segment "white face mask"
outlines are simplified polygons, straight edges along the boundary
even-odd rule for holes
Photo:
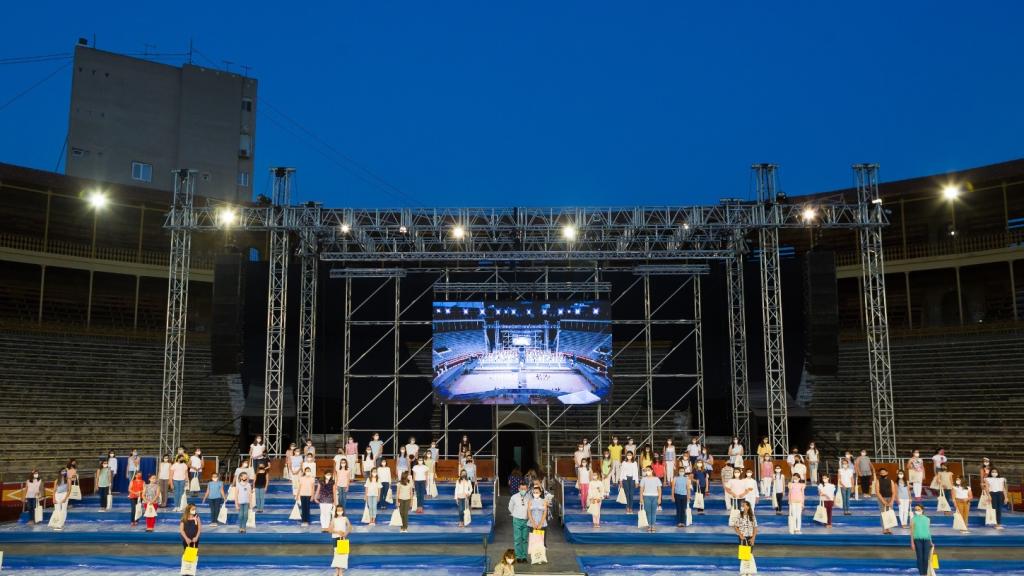
[[[923,512],[919,510],[915,510],[914,513],[916,515],[921,515],[922,513]]]
[[[514,558],[511,558],[506,560],[506,562],[509,564],[514,564],[515,561]]]

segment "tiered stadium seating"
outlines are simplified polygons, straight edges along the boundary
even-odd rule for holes
[[[163,358],[163,341],[138,339],[0,331],[0,433],[4,438],[4,449],[0,454],[0,465],[6,474],[17,477],[36,466],[48,476],[71,457],[77,458],[82,469],[90,474],[96,458],[111,448],[124,456],[132,447],[147,455],[155,455],[159,436]],[[186,356],[182,443],[189,447],[200,446],[207,455],[225,456],[234,440],[233,427],[217,430],[233,420],[228,390],[223,378],[209,376],[209,347],[198,343],[189,347]]]
[[[582,356],[589,356],[593,357],[597,348],[603,345],[606,346],[610,343],[610,335],[607,333],[567,330],[559,330],[556,353],[557,352]]]
[[[1024,333],[1014,332],[1003,334],[982,334],[895,340],[891,344],[892,370],[898,446],[901,457],[908,457],[915,447],[927,457],[939,446],[944,447],[949,458],[965,458],[969,471],[974,471],[983,455],[1005,468],[1018,469],[1024,461],[1024,449],[1019,441],[1024,416]],[[861,341],[841,344],[838,375],[831,377],[816,376],[809,408],[814,418],[815,436],[834,444],[840,449],[870,449],[873,444],[866,346]]]
[[[434,335],[434,355],[435,361],[452,359],[472,354],[487,352],[487,343],[483,330],[471,330],[469,331],[458,331],[438,333]],[[447,351],[439,354],[438,350],[446,349]]]

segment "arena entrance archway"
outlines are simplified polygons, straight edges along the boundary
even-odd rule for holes
[[[513,469],[517,467],[524,473],[530,469],[537,469],[541,462],[538,450],[538,438],[536,428],[524,423],[514,422],[504,425],[498,432],[498,458],[497,471],[500,484],[505,488],[505,481]]]

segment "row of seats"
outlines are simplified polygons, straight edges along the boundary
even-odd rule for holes
[[[487,352],[487,342],[485,333],[481,330],[471,330],[436,333],[434,337],[434,345],[433,356],[435,364],[442,361],[474,354],[482,354]]]
[[[580,331],[560,329],[558,333],[557,342],[557,352],[582,356],[594,357],[598,349],[603,347],[610,348],[611,341],[611,337],[610,333]]]

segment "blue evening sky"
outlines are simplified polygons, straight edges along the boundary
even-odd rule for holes
[[[122,52],[185,52],[192,37],[200,65],[247,64],[260,82],[256,191],[265,192],[272,164],[297,167],[298,200],[317,199],[332,205],[607,205],[700,203],[750,195],[749,164],[767,161],[781,164],[781,187],[791,195],[849,186],[851,162],[881,162],[884,181],[992,163],[1024,156],[1024,77],[1021,73],[1024,3],[1013,1],[828,2],[824,1],[749,2],[472,1],[460,2],[383,1],[303,2],[12,2],[5,6],[0,58],[70,52],[78,37],[96,37],[99,48]],[[5,107],[10,99],[61,67],[63,61],[0,66],[0,161],[54,170],[66,132],[70,66]]]

